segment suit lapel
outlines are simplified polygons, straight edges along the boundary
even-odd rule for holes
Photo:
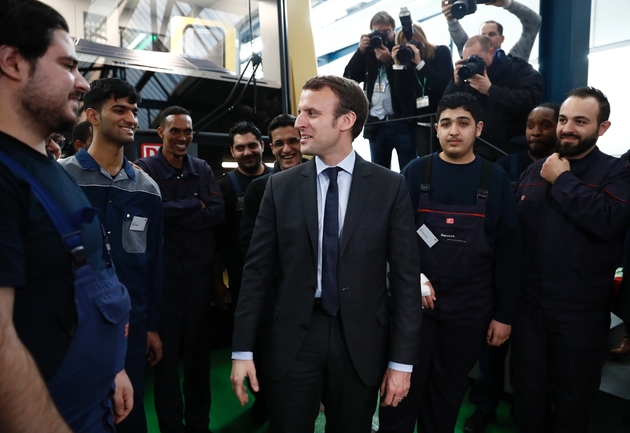
[[[317,257],[318,233],[318,220],[317,197],[317,184],[316,167],[314,158],[310,161],[303,164],[303,169],[301,174],[303,177],[300,189],[300,193],[305,220],[307,229],[311,243],[312,252],[314,257]]]
[[[351,189],[349,194],[348,203],[345,216],[340,245],[339,255],[342,255],[360,216],[365,206],[366,201],[369,194],[371,178],[370,164],[365,161],[357,154],[353,174]]]

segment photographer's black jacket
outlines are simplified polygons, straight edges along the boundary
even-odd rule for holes
[[[401,117],[408,117],[435,113],[439,102],[453,74],[453,66],[450,49],[441,45],[436,47],[433,59],[425,59],[425,66],[418,71],[413,63],[405,69],[393,71],[395,79],[391,85],[396,99],[400,103]],[[429,106],[417,109],[416,104],[417,98],[422,97],[423,94],[429,96]],[[418,122],[429,123],[429,117],[418,119]],[[423,92],[421,84],[425,86]]]
[[[504,71],[498,72],[497,70],[501,65],[496,57],[488,70],[491,83],[489,95],[484,95],[472,88],[468,82],[460,86],[456,85],[452,78],[443,95],[459,92],[466,92],[475,96],[482,106],[482,118],[484,125],[481,137],[501,149],[509,153],[520,150],[509,146],[509,140],[524,133],[529,112],[540,103],[542,91],[542,76],[527,61],[519,57],[508,55],[503,58],[504,66]],[[488,160],[495,161],[502,154],[477,141],[475,145],[475,152]]]
[[[376,58],[374,52],[371,48],[367,48],[363,54],[358,49],[350,60],[344,71],[344,77],[351,79],[359,83],[364,83],[364,87],[371,108],[371,103],[375,85],[381,63]],[[392,68],[392,64],[386,64],[386,71],[387,77],[390,84],[393,110],[394,110],[394,117],[401,117],[402,108],[395,95],[393,90],[394,82],[394,76]]]

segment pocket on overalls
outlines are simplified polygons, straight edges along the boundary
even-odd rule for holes
[[[131,303],[126,288],[120,283],[109,286],[107,291],[101,291],[100,293],[93,297],[93,301],[107,322],[114,324],[118,324],[123,320],[127,321],[131,310]]]
[[[147,235],[149,222],[147,217],[143,216],[144,214],[141,210],[130,208],[126,208],[123,215],[122,230],[122,246],[127,253],[145,253],[147,246]]]

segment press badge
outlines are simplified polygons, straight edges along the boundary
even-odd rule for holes
[[[421,238],[427,245],[430,248],[435,245],[438,241],[438,240],[428,227],[424,224],[416,231]]]
[[[416,107],[417,109],[424,108],[429,106],[429,96],[427,95],[428,96],[423,96],[416,99]]]
[[[144,217],[142,217],[134,216],[130,225],[129,230],[134,231],[144,231],[147,223],[148,218]]]
[[[374,91],[375,92],[379,93],[383,93],[385,92],[386,84],[384,81],[378,80],[380,81],[375,82]]]

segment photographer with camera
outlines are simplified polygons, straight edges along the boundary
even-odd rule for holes
[[[369,140],[372,162],[387,168],[391,168],[391,154],[395,147],[401,171],[409,162],[416,157],[415,138],[415,131],[412,123],[407,121],[390,121],[402,117],[400,104],[392,90],[393,76],[391,50],[393,46],[395,23],[394,18],[386,12],[382,11],[375,14],[371,20],[370,25],[372,33],[361,35],[359,47],[345,68],[344,77],[349,78],[359,83],[363,82],[365,92],[370,103],[367,123],[364,128],[364,137]]]
[[[402,117],[423,116],[417,120],[416,135],[416,144],[419,157],[430,153],[431,116],[425,116],[436,112],[437,106],[453,73],[453,68],[450,49],[444,45],[436,46],[428,42],[425,33],[419,24],[411,22],[411,18],[404,22],[401,14],[403,29],[397,32],[395,39],[396,44],[392,50],[394,76],[393,87],[396,99],[400,102]],[[436,150],[440,146],[436,143]]]
[[[523,149],[509,141],[513,138],[523,134],[529,112],[540,103],[542,90],[542,76],[523,58],[506,55],[502,52],[497,56],[489,38],[482,35],[475,35],[466,42],[463,53],[465,59],[456,61],[453,78],[446,89],[444,95],[459,92],[471,93],[478,100],[482,108],[483,131],[480,138],[490,143],[492,147],[478,140],[475,144],[475,152],[484,158],[493,162],[506,153],[513,153]]]
[[[486,4],[503,8],[514,15],[520,20],[523,29],[519,39],[509,52],[509,54],[528,60],[530,56],[536,37],[541,27],[542,17],[526,6],[514,0],[496,0],[492,2],[487,0]],[[477,0],[440,0],[442,11],[447,20],[450,36],[458,49],[460,56],[463,56],[463,50],[468,37],[458,20],[464,16],[475,12],[477,7]],[[495,49],[500,49],[505,38],[503,34],[503,26],[495,21],[487,21],[482,24],[480,34],[489,37]]]

